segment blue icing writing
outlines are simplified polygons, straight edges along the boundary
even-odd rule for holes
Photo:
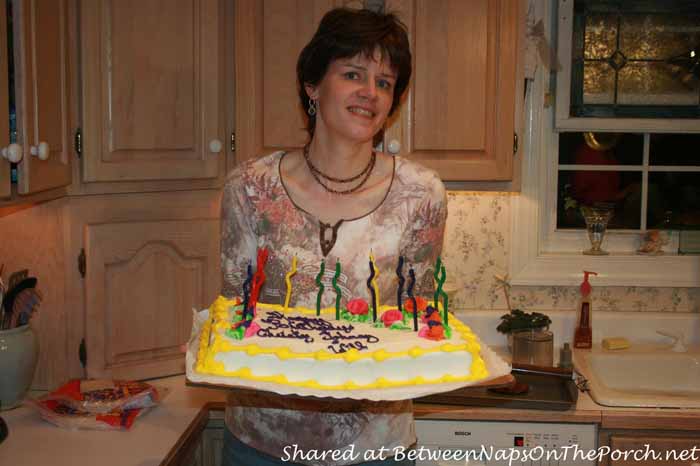
[[[312,343],[314,340],[314,338],[308,334],[302,333],[295,329],[290,331],[291,332],[286,332],[283,330],[276,332],[273,331],[278,329],[266,328],[260,328],[256,334],[258,337],[267,338],[283,338],[300,339],[307,343]]]

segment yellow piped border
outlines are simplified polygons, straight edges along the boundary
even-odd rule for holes
[[[287,347],[263,348],[255,344],[235,346],[224,340],[222,336],[215,333],[213,342],[210,341],[212,324],[218,329],[229,327],[228,307],[238,303],[220,296],[211,306],[212,317],[202,326],[196,369],[200,373],[241,378],[261,382],[268,382],[297,387],[327,390],[343,390],[389,388],[417,385],[481,380],[487,377],[489,373],[480,354],[480,345],[470,328],[451,315],[450,324],[466,343],[457,345],[449,343],[432,348],[414,347],[404,351],[392,352],[381,349],[365,353],[352,349],[344,353],[337,354],[322,350],[311,352],[293,352]],[[446,375],[436,379],[426,379],[419,377],[403,381],[393,381],[380,377],[373,383],[361,385],[352,382],[336,385],[322,385],[313,379],[291,382],[283,374],[268,376],[255,376],[247,366],[236,371],[226,371],[223,363],[214,360],[214,355],[224,351],[243,351],[250,355],[267,354],[275,354],[279,359],[303,358],[313,358],[320,361],[335,359],[342,359],[349,363],[371,358],[379,362],[394,358],[405,357],[416,358],[429,353],[463,351],[469,352],[472,356],[472,361],[470,375],[461,377]],[[315,310],[304,308],[293,308],[297,313],[308,314],[316,314]],[[285,312],[283,306],[264,304],[266,308]],[[322,314],[335,313],[335,309],[327,308],[321,310]],[[380,312],[392,308],[391,306],[380,306]]]

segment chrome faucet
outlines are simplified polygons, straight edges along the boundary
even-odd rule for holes
[[[671,338],[673,341],[672,345],[671,350],[675,352],[687,352],[687,348],[685,340],[685,334],[681,331],[674,331],[662,329],[663,330],[657,330],[658,334]]]

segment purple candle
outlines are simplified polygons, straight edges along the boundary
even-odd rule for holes
[[[398,278],[397,301],[397,306],[399,311],[402,312],[402,300],[403,288],[405,281],[403,274],[404,257],[399,255],[398,263],[396,271],[396,274]]]
[[[414,331],[418,331],[418,327],[417,316],[418,316],[417,301],[413,294],[413,290],[415,283],[415,274],[414,270],[411,266],[409,269],[409,282],[407,292],[408,296],[412,303],[413,311]]]

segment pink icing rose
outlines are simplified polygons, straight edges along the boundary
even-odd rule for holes
[[[257,332],[260,328],[258,324],[252,321],[246,330],[243,338],[247,338],[256,336]]]
[[[424,338],[428,338],[429,330],[427,325],[422,327],[421,328],[418,333],[418,337]]]
[[[402,313],[397,309],[392,309],[383,313],[380,318],[386,327],[390,327],[393,323],[397,321],[402,321],[403,317]]]
[[[363,315],[367,314],[369,309],[368,304],[364,300],[360,298],[350,300],[347,304],[347,309],[351,314],[356,315]]]

